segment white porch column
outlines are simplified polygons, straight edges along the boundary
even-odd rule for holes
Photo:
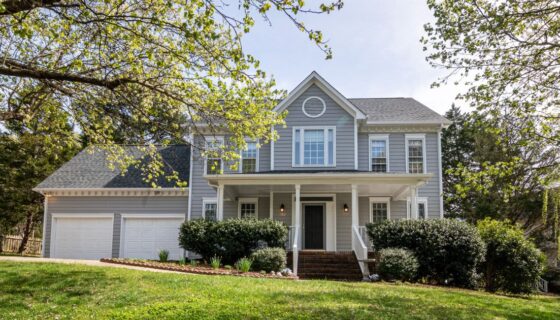
[[[301,234],[301,206],[300,197],[301,189],[301,185],[297,184],[295,186],[295,226],[299,229]],[[294,239],[297,240],[299,239]],[[299,241],[298,244],[299,246]]]
[[[417,187],[415,186],[410,186],[410,216],[409,218],[414,220],[418,219],[418,210],[417,191]]]
[[[359,224],[359,217],[358,198],[357,185],[353,184],[351,186],[351,207],[352,229],[350,233],[352,237],[352,249],[356,248],[356,246],[354,234],[354,227],[357,227]]]
[[[224,192],[224,185],[219,185],[217,191],[217,210],[218,208],[217,216],[217,220],[219,221],[223,220],[223,212]]]

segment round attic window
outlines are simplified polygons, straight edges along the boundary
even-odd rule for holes
[[[304,114],[308,117],[315,118],[322,116],[325,113],[326,109],[326,105],[323,99],[319,97],[315,96],[311,96],[304,100],[303,104],[302,105],[302,110]]]

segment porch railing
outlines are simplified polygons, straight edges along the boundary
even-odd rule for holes
[[[352,228],[352,235],[353,239],[352,243],[353,247],[353,251],[355,252],[363,276],[365,277],[369,276],[368,259],[368,248],[366,245],[362,236],[363,231],[359,230],[366,227],[354,226]]]

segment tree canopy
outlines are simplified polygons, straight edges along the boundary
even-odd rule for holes
[[[270,10],[278,10],[330,57],[332,53],[320,31],[308,28],[299,17],[303,14],[329,13],[342,7],[342,1],[311,6],[300,0],[240,0],[229,5],[221,1],[209,0],[186,1],[182,0],[0,0],[0,124],[10,120],[31,121],[40,111],[42,98],[58,101],[60,107],[90,142],[110,146],[127,137],[140,144],[180,142],[188,133],[198,133],[204,128],[206,135],[226,130],[231,133],[230,149],[221,151],[224,158],[236,158],[238,149],[244,147],[246,137],[266,142],[277,137],[271,127],[283,123],[282,116],[272,112],[276,99],[284,94],[276,89],[274,80],[263,71],[255,57],[244,51],[241,38],[252,29],[256,18],[268,19]],[[111,160],[124,167],[129,164],[116,146]],[[146,148],[147,153],[154,148]]]

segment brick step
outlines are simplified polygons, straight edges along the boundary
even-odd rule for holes
[[[324,268],[330,269],[349,270],[347,269],[354,270],[355,270],[357,265],[358,265],[356,261],[356,264],[311,264],[301,263],[299,264],[299,268],[300,270],[307,269],[326,269]]]
[[[337,280],[347,280],[358,281],[362,279],[362,275],[361,274],[355,275],[337,275],[331,274],[327,275],[323,274],[298,274],[299,278],[304,279],[316,279]]]

